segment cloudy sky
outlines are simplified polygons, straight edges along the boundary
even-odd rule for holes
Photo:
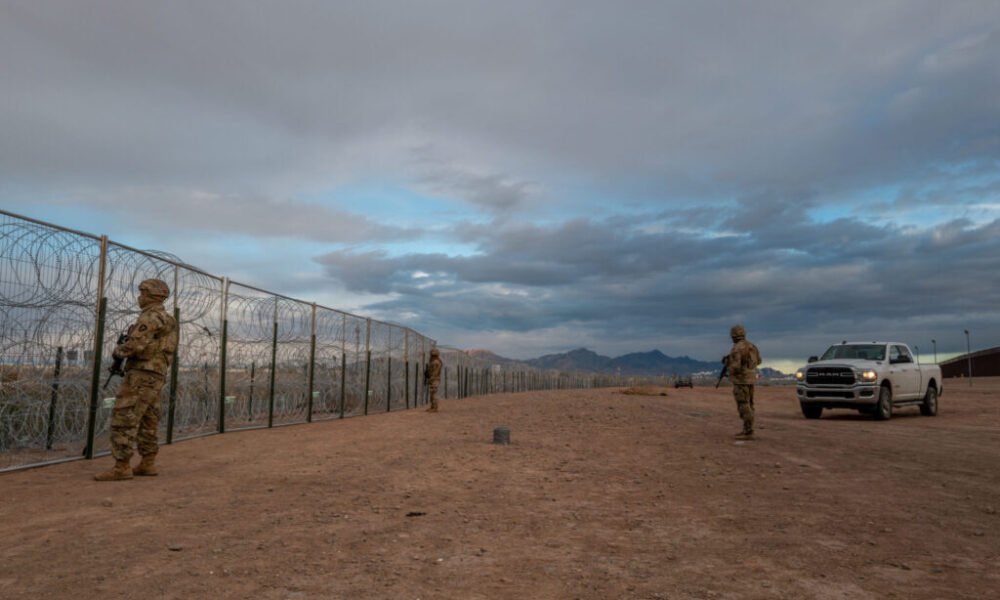
[[[7,210],[174,254],[215,274],[345,310],[403,324],[453,346],[487,348],[523,359],[584,346],[610,356],[650,349],[712,361],[728,349],[728,326],[742,321],[770,364],[788,366],[840,339],[892,338],[915,344],[928,359],[933,337],[940,354],[963,351],[968,328],[974,349],[1000,345],[1000,3],[987,1],[841,0],[827,2],[513,1],[315,1],[193,2],[0,0],[0,206]]]

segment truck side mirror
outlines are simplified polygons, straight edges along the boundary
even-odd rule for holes
[[[807,362],[810,363],[817,362],[819,357],[814,355],[809,357]]]

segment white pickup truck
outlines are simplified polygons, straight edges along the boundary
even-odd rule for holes
[[[830,347],[821,357],[810,357],[809,364],[795,372],[796,390],[802,413],[808,419],[820,418],[825,408],[850,408],[866,414],[871,414],[880,420],[890,420],[894,407],[919,405],[922,415],[933,416],[937,414],[939,397],[943,392],[940,368],[936,365],[918,365],[906,344],[895,342],[845,342]]]

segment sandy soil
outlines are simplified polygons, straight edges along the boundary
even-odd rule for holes
[[[877,422],[848,411],[834,411],[818,421],[801,418],[791,387],[758,387],[759,439],[750,443],[733,441],[740,424],[728,389],[667,389],[668,395],[625,395],[616,390],[559,391],[492,396],[445,402],[439,414],[414,411],[202,438],[163,448],[160,477],[109,483],[93,482],[90,475],[111,465],[110,457],[0,475],[0,597],[7,599],[118,598],[570,599],[665,598],[978,599],[996,597],[1000,582],[1000,380],[948,383],[937,418],[921,417],[916,408],[901,409],[890,422]],[[513,445],[491,444],[494,427],[508,425]]]

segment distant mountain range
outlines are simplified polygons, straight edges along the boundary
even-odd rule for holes
[[[603,356],[585,348],[579,348],[565,353],[545,355],[537,358],[519,361],[502,357],[488,350],[465,350],[467,354],[478,359],[495,364],[507,365],[521,363],[535,368],[550,370],[605,373],[633,376],[689,375],[702,372],[718,373],[722,365],[717,361],[700,361],[687,356],[670,357],[657,350],[627,354],[614,358]],[[772,369],[761,369],[761,375],[765,377],[782,377],[781,373]]]

